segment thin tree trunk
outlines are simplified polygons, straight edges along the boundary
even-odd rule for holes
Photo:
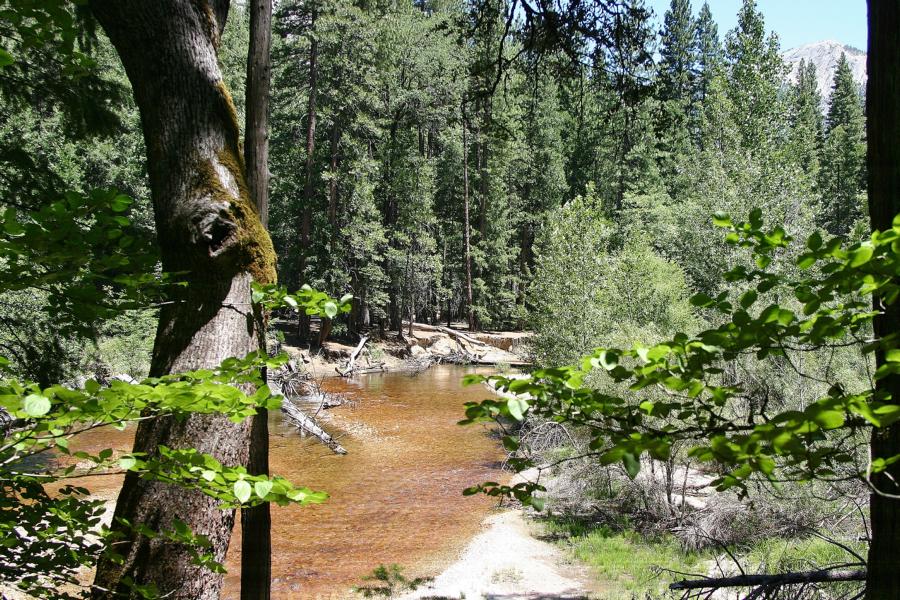
[[[869,30],[867,101],[868,169],[869,208],[872,230],[890,230],[895,215],[900,213],[900,146],[896,143],[900,136],[900,47],[900,4],[895,0],[869,0],[868,24]],[[872,482],[875,489],[870,498],[870,510],[872,534],[868,558],[867,599],[884,600],[900,599],[900,501],[897,497],[900,492],[900,463],[894,463],[881,473],[873,475]],[[900,423],[874,430],[871,441],[871,459],[886,459],[900,454]],[[884,307],[876,297],[875,308],[884,312],[875,319],[875,332],[878,339],[885,340],[900,331],[900,302]],[[900,399],[900,375],[891,375],[875,382],[877,392],[886,393],[895,400]],[[879,366],[884,363],[886,350],[898,346],[895,340],[881,346],[876,352],[876,361]]]
[[[175,301],[162,307],[151,362],[151,375],[214,367],[229,357],[241,357],[260,348],[261,315],[250,306],[250,281],[274,282],[274,252],[247,190],[236,113],[219,68],[217,49],[230,5],[227,0],[200,2],[185,0],[92,0],[91,8],[123,61],[139,109],[147,149],[149,180],[164,271],[184,271],[188,285],[176,292]],[[219,510],[217,500],[169,484],[144,480],[129,472],[118,499],[113,527],[123,535],[116,547],[122,562],[101,558],[96,572],[94,598],[128,597],[125,577],[140,585],[152,584],[168,599],[212,600],[219,597],[223,576],[194,564],[188,548],[160,537],[151,540],[119,524],[119,518],[159,531],[171,529],[176,518],[209,539],[213,558],[224,560],[234,521],[234,510]],[[165,419],[143,420],[136,431],[135,450],[153,455],[160,445],[176,448],[194,448],[230,465],[247,464],[250,420],[236,424],[219,415],[194,415],[182,421]]]
[[[338,231],[337,217],[338,191],[336,174],[339,162],[339,153],[341,132],[337,124],[334,124],[331,131],[330,148],[330,169],[332,176],[329,181],[328,210],[328,215],[331,232],[332,243],[336,242]]]
[[[250,0],[250,37],[247,66],[245,156],[247,163],[247,180],[249,193],[255,204],[262,224],[268,226],[268,191],[269,181],[268,158],[268,112],[271,66],[272,0]],[[241,600],[269,600],[271,588],[271,517],[269,503],[264,503],[241,511],[242,546],[241,559]],[[255,475],[269,475],[269,448],[268,413],[266,409],[259,409],[251,422],[248,473]]]
[[[312,8],[310,29],[311,33],[309,63],[309,80],[310,88],[308,100],[307,119],[305,176],[303,206],[301,211],[299,273],[301,284],[305,282],[305,271],[307,259],[307,255],[310,250],[310,241],[312,214],[314,199],[314,162],[315,138],[317,119],[317,89],[318,71],[317,67],[318,43],[315,28],[317,14],[316,7]],[[299,336],[301,343],[308,341],[310,331],[310,317],[301,311],[299,318]]]
[[[475,331],[475,319],[473,301],[472,276],[471,242],[470,237],[469,187],[468,166],[468,150],[467,119],[465,101],[462,105],[462,150],[463,172],[464,230],[464,249],[466,273],[466,292],[468,327],[470,331]]]

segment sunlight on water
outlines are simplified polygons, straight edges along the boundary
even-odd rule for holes
[[[313,440],[303,439],[274,412],[270,422],[272,471],[309,487],[328,491],[332,498],[324,505],[301,508],[273,506],[273,598],[342,599],[350,596],[349,589],[380,564],[400,563],[408,575],[433,575],[450,561],[476,531],[493,502],[481,497],[467,498],[460,494],[464,487],[500,476],[497,462],[503,456],[498,444],[483,427],[455,425],[463,416],[462,403],[490,396],[483,387],[461,388],[460,379],[470,368],[439,366],[413,377],[398,373],[367,375],[352,382],[333,378],[324,381],[325,390],[346,395],[354,404],[329,410],[326,428],[337,435],[350,454],[338,457]],[[225,599],[239,598],[239,531],[235,532],[229,555]]]

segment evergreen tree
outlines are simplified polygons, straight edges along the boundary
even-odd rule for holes
[[[658,76],[659,98],[664,101],[690,102],[695,75],[695,49],[696,39],[694,34],[696,29],[692,16],[690,0],[672,0],[664,18],[664,25],[661,35],[660,61],[658,65]]]
[[[727,34],[725,48],[729,74],[726,91],[732,106],[731,114],[738,128],[744,150],[751,152],[765,152],[774,142],[781,129],[778,118],[782,111],[780,95],[785,67],[780,56],[777,37],[774,33],[767,37],[762,14],[757,9],[755,0],[745,0],[738,14],[738,26]]]
[[[808,177],[814,182],[819,170],[819,154],[823,140],[823,120],[821,110],[821,97],[819,93],[815,65],[801,60],[799,65],[797,82],[791,89],[791,132],[790,136],[791,156],[799,165],[804,175]]]
[[[678,159],[689,152],[691,144],[690,120],[694,111],[695,83],[696,74],[695,25],[691,15],[691,5],[689,0],[671,0],[670,8],[666,11],[661,38],[660,59],[657,78],[659,113],[657,128],[664,177],[672,179],[677,170]]]
[[[826,138],[823,149],[819,182],[821,202],[817,220],[819,224],[833,234],[848,235],[863,215],[865,200],[865,158],[866,150],[863,106],[858,86],[854,80],[846,56],[842,54],[836,71],[826,119]]]
[[[863,130],[861,96],[859,87],[853,78],[853,74],[845,53],[842,53],[836,68],[832,88],[832,93],[829,100],[826,122],[826,131],[830,134],[835,127],[842,125],[847,126],[852,123]]]
[[[712,16],[708,2],[704,2],[695,21],[696,73],[696,84],[695,89],[696,101],[701,104],[706,101],[712,80],[721,68],[723,60],[721,44],[718,33],[718,27]]]

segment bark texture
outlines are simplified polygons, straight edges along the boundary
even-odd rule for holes
[[[891,228],[894,216],[900,212],[900,136],[900,67],[900,3],[896,0],[869,0],[868,26],[869,30],[867,101],[868,171],[869,210],[873,230],[885,230]],[[882,600],[900,599],[900,487],[900,464],[894,463],[885,472],[872,476],[872,483],[875,489],[870,498],[872,537],[868,554],[867,599]],[[876,297],[875,308],[885,311],[875,321],[875,335],[884,343],[876,353],[876,363],[882,365],[886,349],[899,346],[897,337],[900,330],[900,302],[884,308]],[[874,430],[871,442],[871,458],[888,458],[900,454],[900,425],[895,424],[886,428]],[[900,400],[900,377],[893,375],[877,381],[876,391],[890,395],[895,401]]]
[[[269,150],[268,113],[271,73],[272,0],[250,0],[250,37],[247,66],[245,152],[249,193],[264,227],[268,226]],[[268,600],[271,592],[271,519],[270,504],[264,503],[241,511],[242,541],[241,564],[241,600]],[[260,409],[251,422],[248,470],[251,475],[269,475],[269,447],[268,410]],[[265,341],[263,337],[260,342],[265,348]]]
[[[157,232],[165,271],[185,271],[188,285],[162,310],[152,356],[151,375],[216,366],[229,356],[243,356],[259,348],[261,322],[250,303],[250,281],[274,282],[274,251],[249,197],[235,111],[218,66],[217,48],[228,11],[228,0],[92,0],[91,8],[122,59],[141,115]],[[94,598],[128,597],[124,577],[138,584],[154,584],[165,598],[201,600],[218,598],[223,577],[193,564],[185,547],[160,539],[151,540],[122,528],[123,540],[115,548],[125,561],[121,564],[101,559],[95,581]],[[235,512],[218,510],[216,500],[166,484],[144,481],[129,473],[117,503],[116,516],[160,530],[168,529],[176,517],[210,539],[214,556],[221,561],[226,554]],[[142,422],[136,433],[135,451],[153,453],[160,444],[176,448],[195,448],[231,465],[247,464],[249,422],[235,424],[220,416],[196,415],[180,423],[166,418]]]

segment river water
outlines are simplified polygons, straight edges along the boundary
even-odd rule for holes
[[[345,599],[352,596],[350,589],[380,564],[400,564],[407,576],[434,575],[449,563],[475,533],[494,502],[484,497],[463,497],[461,491],[469,485],[501,477],[498,462],[503,455],[497,440],[482,426],[461,427],[456,424],[463,416],[463,402],[484,399],[490,395],[483,386],[461,387],[462,376],[477,369],[439,365],[413,377],[402,373],[369,374],[350,381],[331,377],[321,383],[325,391],[346,395],[350,403],[327,411],[325,426],[348,451],[348,456],[335,456],[315,440],[302,438],[275,410],[270,416],[271,471],[299,484],[331,494],[325,504],[303,507],[273,507],[273,599]],[[225,599],[239,598],[240,531],[236,530],[228,557]]]

